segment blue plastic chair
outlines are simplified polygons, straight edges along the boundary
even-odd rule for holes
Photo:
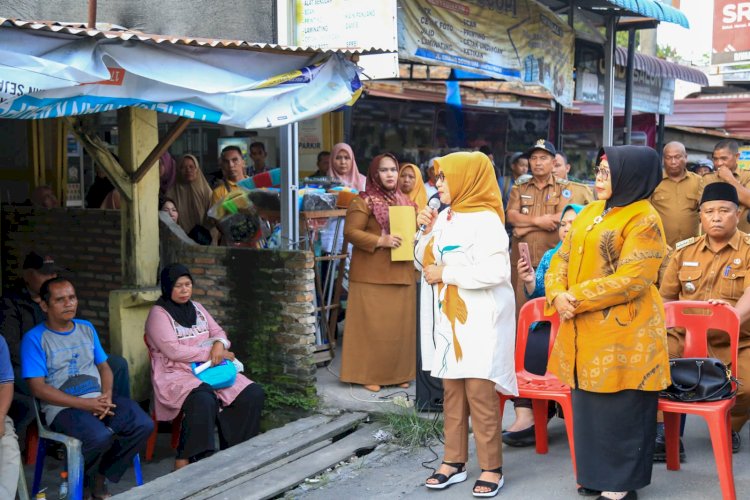
[[[61,433],[54,432],[44,425],[41,419],[38,400],[34,397],[34,407],[39,436],[34,477],[31,496],[35,497],[39,493],[46,454],[47,441],[54,441],[62,443],[66,447],[68,479],[68,487],[69,495],[72,500],[83,500],[83,489],[84,466],[81,441]],[[143,483],[139,454],[136,454],[133,459],[136,485],[140,487]]]

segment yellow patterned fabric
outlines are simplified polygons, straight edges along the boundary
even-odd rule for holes
[[[655,391],[663,389],[670,383],[666,334],[663,303],[655,286],[659,269],[667,250],[660,216],[646,199],[621,207],[614,207],[600,219],[606,203],[599,200],[590,204],[578,215],[560,249],[552,259],[545,281],[548,313],[555,312],[552,303],[559,294],[568,291],[578,300],[573,320],[563,320],[548,364],[548,370],[565,383],[583,390],[601,393],[610,393],[628,389]]]

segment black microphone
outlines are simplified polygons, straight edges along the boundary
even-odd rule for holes
[[[441,203],[439,199],[440,198],[435,197],[430,199],[428,203],[428,207],[434,210],[436,210],[440,208]],[[426,229],[426,225],[422,223],[419,227],[418,233],[417,234],[417,238],[419,238]]]

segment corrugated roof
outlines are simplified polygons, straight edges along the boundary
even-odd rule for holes
[[[732,133],[722,129],[712,129],[699,127],[695,127],[672,125],[665,125],[666,128],[683,131],[684,132],[703,135],[707,135],[724,139],[732,139],[746,141],[750,140],[750,135]]]
[[[552,97],[547,91],[536,92],[515,83],[493,81],[491,82],[461,82],[460,86],[461,98],[463,106],[491,109],[506,108],[519,108],[541,110],[550,110],[554,109]],[[363,85],[366,93],[372,96],[423,102],[445,103],[446,87],[444,81],[404,80],[397,81],[391,80],[365,81]]]
[[[26,20],[0,17],[0,28],[23,29],[99,39],[105,39],[129,41],[139,41],[149,43],[246,50],[259,51],[276,51],[286,53],[303,54],[340,53],[345,55],[387,53],[392,51],[380,48],[356,48],[324,49],[312,47],[299,47],[265,43],[256,43],[240,40],[212,39],[205,38],[179,37],[154,34],[149,34],[112,25],[97,24],[97,29],[89,29],[85,24],[50,21]]]
[[[666,117],[666,126],[684,126],[725,130],[731,134],[746,136],[750,136],[750,98],[745,98],[695,98],[691,99],[676,100],[673,114]]]
[[[670,62],[656,57],[638,53],[634,53],[634,68],[651,74],[690,82],[706,86],[708,85],[708,79],[705,73],[697,69]],[[615,63],[624,68],[627,64],[627,50],[621,47],[616,47],[615,56]]]

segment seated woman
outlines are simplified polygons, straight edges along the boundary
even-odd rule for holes
[[[149,313],[145,327],[146,337],[151,359],[155,414],[157,421],[172,421],[182,412],[183,418],[175,465],[175,470],[215,453],[214,427],[218,425],[221,450],[247,440],[258,434],[264,393],[260,386],[239,373],[232,387],[216,390],[199,380],[192,370],[191,363],[210,360],[213,366],[226,359],[233,360],[235,355],[228,350],[230,345],[225,333],[201,304],[191,301],[193,280],[188,269],[180,264],[170,264],[161,273],[162,295]]]
[[[545,296],[544,280],[552,258],[559,249],[577,215],[584,207],[576,204],[569,204],[563,209],[558,230],[560,241],[555,247],[546,251],[543,255],[535,271],[522,257],[517,262],[518,274],[524,285],[524,292],[528,300]],[[530,399],[522,398],[514,398],[514,405],[516,416],[515,422],[504,432],[502,437],[505,444],[518,447],[531,446],[535,444],[535,437],[534,418]],[[533,334],[528,337],[526,352],[524,363],[526,370],[535,374],[544,375],[546,371],[549,344],[550,326],[549,322],[536,322],[530,327]],[[550,411],[554,410],[554,406],[550,405]]]

